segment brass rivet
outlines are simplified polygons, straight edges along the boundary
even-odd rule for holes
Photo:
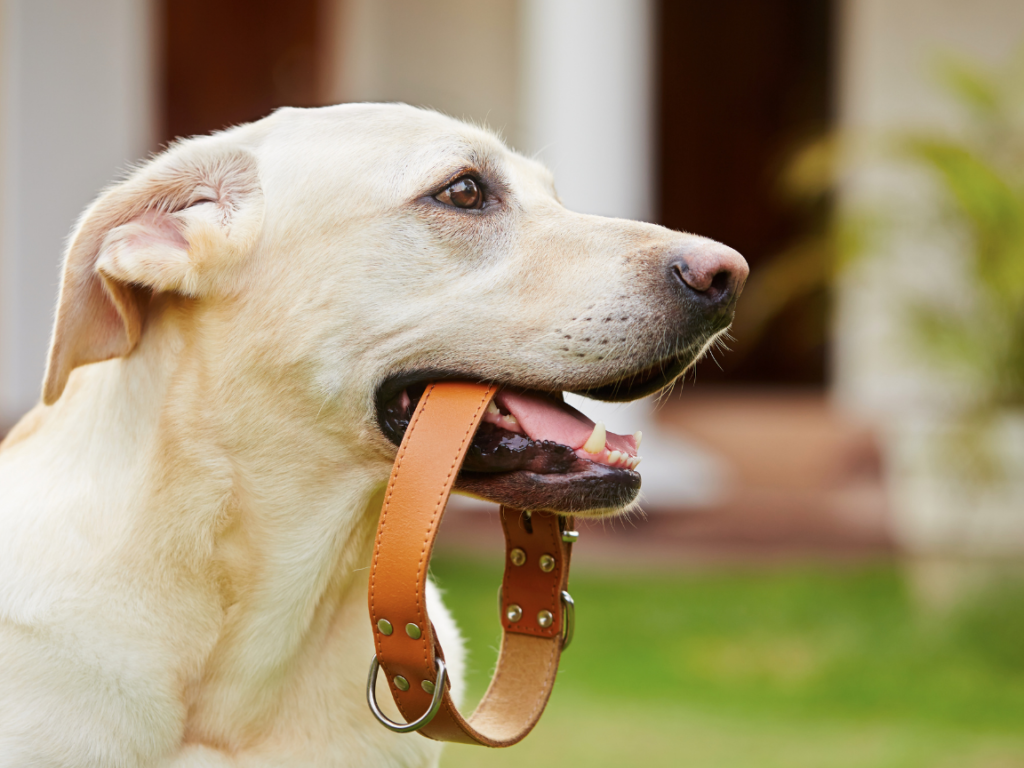
[[[394,683],[395,687],[402,691],[408,691],[410,687],[408,680],[404,677],[400,675],[396,675],[394,679]]]
[[[422,689],[428,694],[432,695],[435,691],[435,685],[433,681],[427,680],[423,680],[421,684]]]
[[[406,626],[406,631],[409,637],[415,640],[420,639],[421,635],[421,631],[419,627],[414,623],[408,623]]]
[[[506,616],[510,622],[518,622],[522,617],[522,610],[520,606],[516,604],[510,604],[506,609]]]
[[[539,565],[541,570],[546,573],[550,572],[555,568],[556,562],[555,558],[549,554],[542,554],[539,560]]]
[[[543,629],[551,626],[553,622],[553,614],[547,610],[541,610],[537,616],[538,623]]]
[[[514,566],[521,566],[525,563],[527,558],[524,550],[518,547],[511,550],[509,554],[510,560]]]
[[[377,625],[379,630],[383,635],[390,636],[393,632],[393,628],[391,624],[388,620],[382,618],[377,621]]]

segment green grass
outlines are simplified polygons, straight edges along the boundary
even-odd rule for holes
[[[938,617],[917,611],[907,597],[897,568],[879,566],[853,570],[801,570],[637,576],[575,572],[570,587],[577,604],[577,635],[563,662],[551,703],[540,725],[523,744],[508,750],[449,746],[443,766],[526,765],[769,767],[1024,768],[1024,595],[1004,590],[950,617]],[[499,569],[467,561],[438,559],[432,570],[468,639],[470,696],[475,702],[486,685],[498,640],[496,597]]]

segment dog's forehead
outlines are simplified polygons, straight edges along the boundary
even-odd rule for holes
[[[375,199],[386,204],[401,204],[464,171],[474,171],[494,179],[524,195],[554,196],[553,175],[541,164],[512,151],[492,131],[431,111],[397,104],[352,104],[321,108],[281,110],[268,119],[260,150],[264,178],[281,177],[316,179],[318,188],[333,183],[349,189],[372,185]]]

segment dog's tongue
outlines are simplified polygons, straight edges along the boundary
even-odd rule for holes
[[[512,415],[527,436],[536,441],[552,441],[572,448],[581,455],[587,455],[595,452],[584,452],[583,448],[595,430],[595,423],[581,412],[564,402],[541,395],[505,389],[499,392],[494,398],[498,406]],[[606,432],[606,442],[603,451],[596,451],[606,456],[614,450],[626,456],[636,457],[638,448],[635,437]]]

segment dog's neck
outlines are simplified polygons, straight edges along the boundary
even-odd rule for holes
[[[146,563],[130,572],[151,575],[154,583],[141,588],[173,590],[162,602],[187,600],[180,612],[196,623],[188,658],[193,668],[179,670],[189,711],[185,733],[196,740],[241,744],[265,727],[282,690],[295,684],[308,658],[323,651],[340,613],[365,620],[366,570],[387,470],[337,439],[339,429],[326,424],[320,429],[289,402],[280,382],[255,383],[244,393],[217,386],[209,368],[218,351],[199,347],[170,322],[150,326],[143,344],[129,357],[76,370],[65,396],[45,414],[43,427],[61,433],[50,445],[73,439],[90,441],[95,448],[75,452],[92,460],[76,468],[103,486],[93,513],[120,517],[100,529],[119,532],[116,557]],[[364,653],[354,654],[362,668],[370,651],[368,641]],[[369,630],[360,623],[356,634],[369,640]]]

